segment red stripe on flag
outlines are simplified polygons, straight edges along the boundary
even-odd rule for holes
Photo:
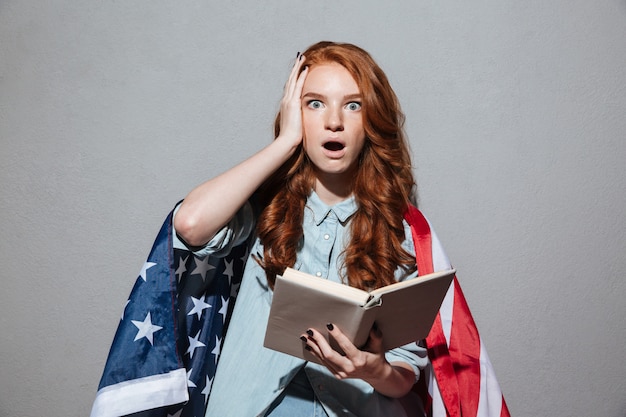
[[[440,393],[450,417],[460,417],[459,394],[459,389],[455,375],[455,370],[449,356],[448,349],[442,326],[440,314],[438,314],[426,341],[433,370],[438,382]],[[405,216],[410,225],[414,242],[419,275],[425,275],[433,272],[432,243],[429,223],[416,207],[410,206]]]
[[[465,298],[461,290],[458,282],[455,277],[454,285],[453,319],[451,329],[449,350],[458,383],[462,416],[477,416],[480,393],[481,376],[480,363],[480,337]]]
[[[502,405],[500,417],[510,417],[510,414],[504,398],[504,396],[502,396]]]
[[[423,275],[434,272],[433,270],[432,251],[432,243],[430,229],[428,222],[419,210],[413,206],[409,206],[405,218],[411,227],[412,236],[414,241],[416,259],[419,275]]]
[[[426,339],[429,355],[435,376],[437,380],[440,393],[447,412],[448,416],[453,417],[461,417],[461,412],[459,392],[459,387],[455,373],[456,370],[451,360],[443,330],[440,315],[437,315],[430,332]]]
[[[489,401],[489,392],[481,399],[481,342],[476,326],[461,288],[455,276],[453,283],[452,311],[444,310],[445,323],[451,325],[449,342],[445,339],[441,311],[437,316],[426,342],[434,376],[437,382],[433,387],[434,392],[438,389],[448,417],[476,417],[480,401]],[[417,208],[410,206],[404,217],[410,225],[414,242],[419,276],[434,272],[433,265],[432,236],[428,222]],[[422,397],[427,415],[432,416],[434,412],[440,413],[433,409],[432,399],[428,393],[428,383],[422,374],[414,389]],[[508,408],[501,393],[498,388],[497,395],[501,396],[500,417],[510,417]],[[485,357],[485,366],[491,367],[490,361]]]

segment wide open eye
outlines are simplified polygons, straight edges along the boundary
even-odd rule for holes
[[[346,108],[351,111],[357,111],[361,109],[361,103],[357,102],[351,102],[346,105]]]
[[[310,100],[307,104],[308,107],[314,109],[319,109],[323,107],[323,103],[319,100]]]

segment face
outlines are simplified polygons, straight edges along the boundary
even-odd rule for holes
[[[362,98],[357,84],[349,72],[341,65],[334,63],[329,63],[312,67],[305,80],[302,93],[302,108],[305,151],[315,167],[319,180],[323,178],[335,181],[350,181],[358,164],[358,159],[365,142],[365,136],[361,106]]]

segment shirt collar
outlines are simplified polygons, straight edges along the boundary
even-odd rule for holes
[[[332,206],[325,205],[315,191],[312,191],[307,201],[306,206],[312,211],[315,223],[318,227],[328,216],[332,212],[342,224],[345,224],[349,219],[357,210],[357,206],[354,195]]]

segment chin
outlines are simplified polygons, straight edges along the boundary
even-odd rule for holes
[[[337,166],[337,165],[318,167],[317,170],[322,173],[329,175],[352,175],[356,174],[356,168],[352,165],[348,166],[344,165]]]

